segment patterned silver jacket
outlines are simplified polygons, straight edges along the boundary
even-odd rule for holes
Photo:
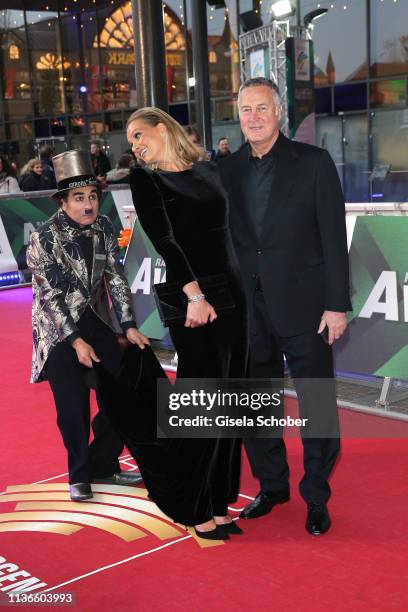
[[[118,250],[111,221],[105,216],[99,215],[89,229],[92,236],[94,256],[91,282],[89,282],[87,267],[77,239],[80,231],[69,224],[61,208],[35,232],[31,234],[27,252],[27,263],[32,272],[33,298],[32,314],[33,346],[31,382],[39,382],[45,379],[43,368],[51,349],[70,335],[78,330],[76,323],[88,305],[108,325],[114,329],[109,303],[109,296],[119,324],[136,320],[132,308],[131,293],[126,278],[118,264]]]

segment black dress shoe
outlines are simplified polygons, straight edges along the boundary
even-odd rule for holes
[[[319,535],[323,534],[329,530],[331,524],[331,520],[325,504],[323,503],[308,503],[308,507],[306,523],[305,527],[308,532],[312,535]]]
[[[240,535],[244,533],[242,529],[233,521],[229,522],[231,523],[227,523],[216,525],[219,527],[224,531],[224,533],[231,535]]]
[[[260,517],[269,513],[275,505],[284,503],[290,500],[290,494],[288,488],[278,492],[265,492],[261,491],[251,503],[246,506],[240,514],[240,518],[249,519]]]
[[[134,485],[142,482],[142,476],[137,472],[128,470],[126,471],[121,471],[110,476],[105,478],[96,478],[92,481],[96,483],[106,484],[121,485],[125,486]]]
[[[70,497],[72,501],[84,501],[93,497],[93,494],[89,483],[76,483],[69,486],[70,493]]]
[[[194,530],[197,536],[203,539],[212,540],[228,540],[229,536],[221,527],[221,526],[216,525],[218,526],[214,529],[210,531],[198,531],[194,526]]]

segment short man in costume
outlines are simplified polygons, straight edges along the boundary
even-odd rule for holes
[[[90,419],[89,396],[94,362],[100,362],[107,371],[114,375],[119,371],[122,353],[118,341],[113,320],[114,314],[128,341],[143,348],[150,342],[136,328],[129,286],[118,261],[118,250],[112,224],[107,217],[99,214],[100,191],[88,151],[72,150],[53,157],[58,190],[53,197],[59,204],[57,212],[36,231],[32,233],[27,251],[27,263],[33,274],[33,354],[31,382],[39,382],[48,378],[57,409],[57,421],[68,455],[70,494],[72,500],[81,501],[92,497],[91,483],[93,479],[106,479],[115,484],[132,484],[138,480],[133,472],[120,472],[118,458],[124,443],[112,429],[102,409],[93,420],[94,440],[89,447]]]

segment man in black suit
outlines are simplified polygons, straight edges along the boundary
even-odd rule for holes
[[[324,416],[327,434],[317,437],[303,436],[305,474],[300,483],[300,492],[308,506],[306,528],[313,535],[324,533],[331,526],[326,504],[330,495],[328,480],[339,452],[338,421],[331,346],[345,331],[347,323],[345,312],[350,309],[347,250],[344,201],[335,165],[327,152],[317,147],[289,140],[279,130],[281,103],[278,89],[270,79],[256,78],[241,85],[238,101],[241,127],[247,142],[237,151],[219,164],[223,182],[230,199],[230,226],[241,269],[250,315],[251,378],[283,378],[285,356],[298,393],[301,416]],[[273,506],[289,500],[289,472],[284,441],[278,438],[246,440],[246,448],[254,476],[260,480],[261,489],[255,500],[241,512],[241,518],[255,518],[270,512]]]

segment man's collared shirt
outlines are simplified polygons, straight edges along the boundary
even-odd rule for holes
[[[260,236],[262,232],[264,218],[268,207],[271,203],[272,188],[275,175],[279,137],[270,150],[260,158],[253,155],[249,143],[248,146],[248,163],[247,186],[244,197],[253,219],[257,235]]]

